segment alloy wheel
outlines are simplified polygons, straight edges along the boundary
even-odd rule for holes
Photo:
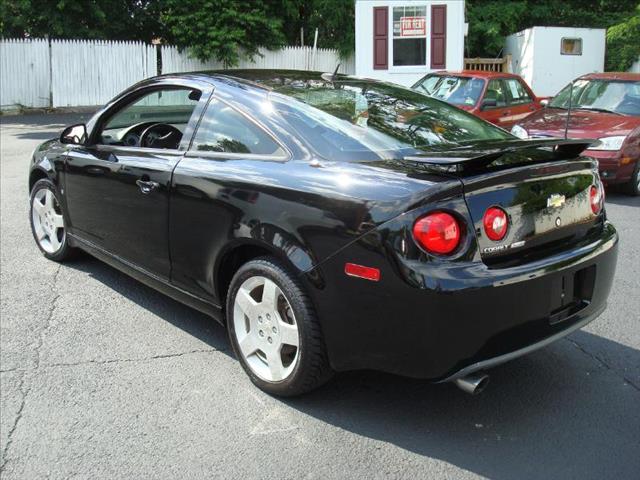
[[[42,188],[35,193],[32,202],[32,221],[37,242],[44,251],[50,254],[55,254],[64,246],[65,237],[64,220],[58,203],[53,192],[47,188]]]
[[[262,276],[253,276],[242,283],[235,296],[233,314],[234,330],[240,353],[253,373],[263,380],[271,382],[279,382],[285,380],[293,371],[299,358],[299,334],[295,316],[288,299],[274,281]]]

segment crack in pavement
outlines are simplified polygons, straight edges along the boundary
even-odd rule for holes
[[[58,287],[58,280],[61,270],[61,265],[58,265],[51,282],[52,299],[42,326],[38,329],[36,339],[28,345],[34,350],[34,361],[33,366],[25,368],[13,368],[0,371],[0,373],[20,372],[18,389],[21,395],[20,404],[15,418],[8,431],[7,442],[1,453],[0,473],[4,472],[6,466],[9,462],[8,456],[15,432],[20,422],[31,388],[28,381],[28,373],[37,371],[42,368],[53,367],[68,367],[93,364],[102,365],[108,364],[152,361],[158,359],[174,358],[192,354],[220,352],[224,354],[227,350],[214,348],[198,349],[182,352],[152,355],[148,357],[124,359],[89,360],[65,363],[41,363],[41,351],[46,335],[50,328],[57,306],[58,301],[61,296]]]
[[[37,367],[25,368],[27,369],[16,368],[0,370],[0,373],[21,372],[33,371],[41,368],[56,367],[69,367],[94,364],[99,365],[122,363],[126,363],[145,362],[160,359],[172,358],[201,353],[213,353],[217,352],[222,353],[226,353],[230,350],[213,348],[209,348],[207,349],[197,349],[181,352],[154,355],[147,357],[133,358],[117,359],[119,358],[100,360],[94,359],[75,362],[70,362],[48,363],[41,364]]]
[[[603,359],[587,350],[584,346],[572,339],[565,337],[565,341],[566,340],[583,353],[595,361],[607,370],[617,374],[622,378],[624,382],[630,385],[631,387],[640,392],[640,385],[637,385],[622,372],[615,368],[611,366]]]
[[[76,362],[58,363],[44,364],[43,367],[59,367],[76,366],[92,364],[104,365],[106,364],[121,363],[144,362],[159,359],[174,358],[193,354],[204,353],[212,353],[217,352],[224,353],[227,351],[214,348],[209,348],[207,349],[196,349],[183,352],[163,354],[154,355],[147,357],[124,359],[91,360],[87,360]]]
[[[58,265],[56,270],[53,276],[51,288],[53,297],[43,325],[38,331],[36,340],[30,344],[30,348],[35,342],[35,367],[30,370],[37,370],[40,365],[40,350],[44,342],[44,338],[51,325],[51,321],[55,311],[57,302],[60,296],[57,286],[58,279],[61,269],[61,265]],[[6,445],[2,451],[2,459],[0,465],[0,473],[3,472],[8,462],[8,456],[9,450],[13,441],[13,436],[22,417],[22,414],[31,388],[26,380],[27,372],[26,368],[20,376],[19,390],[21,394],[21,398],[20,403],[16,417],[8,432]]]

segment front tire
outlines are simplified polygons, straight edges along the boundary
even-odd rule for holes
[[[297,279],[278,261],[268,256],[245,263],[235,274],[230,285],[226,308],[229,337],[235,353],[245,371],[256,386],[268,393],[280,396],[295,396],[315,389],[330,379],[333,373],[329,365],[325,344],[318,320],[310,299]]]
[[[32,233],[38,247],[45,257],[53,261],[62,262],[70,258],[74,250],[69,246],[66,231],[66,223],[56,187],[49,179],[41,179],[35,183],[31,191],[29,216]]]
[[[637,160],[635,168],[630,180],[627,184],[625,189],[627,194],[634,196],[640,196],[640,160]]]

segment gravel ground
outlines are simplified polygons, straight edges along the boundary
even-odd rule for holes
[[[82,115],[34,115],[1,118],[1,202],[0,458],[2,478],[216,478],[491,478],[495,479],[562,478],[638,478],[640,459],[640,200],[610,192],[606,206],[622,237],[619,264],[608,310],[587,328],[538,352],[492,370],[491,384],[483,394],[472,398],[450,385],[435,385],[372,372],[343,373],[326,387],[303,398],[283,401],[264,394],[252,386],[231,354],[224,330],[205,316],[175,302],[88,256],[62,266],[43,259],[33,242],[27,220],[27,167],[32,148],[65,125],[78,121]]]

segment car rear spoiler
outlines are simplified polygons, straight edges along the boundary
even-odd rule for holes
[[[449,149],[439,149],[429,152],[404,157],[404,161],[412,161],[440,167],[454,167],[453,170],[460,170],[469,167],[475,168],[487,165],[505,154],[527,149],[536,148],[550,149],[560,158],[569,158],[576,157],[590,146],[597,142],[597,140],[585,139],[536,139],[524,140],[518,139],[486,144],[478,143],[459,146]]]

